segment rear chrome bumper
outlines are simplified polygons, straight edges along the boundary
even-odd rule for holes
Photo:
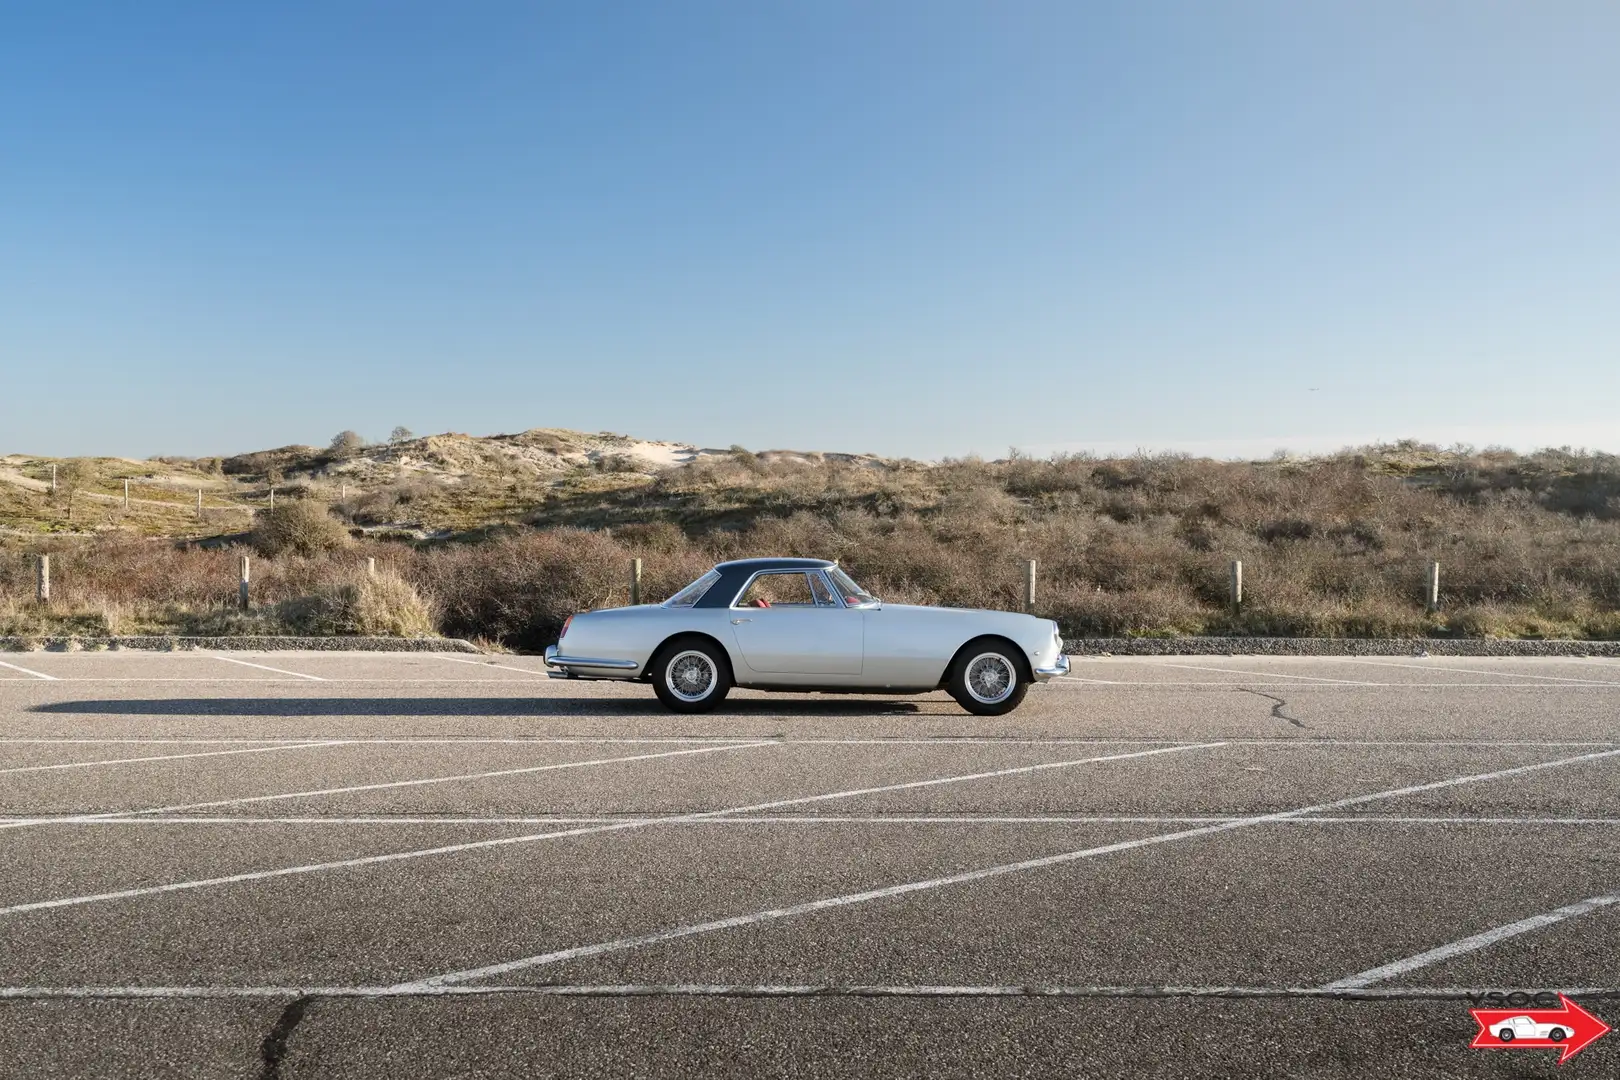
[[[1043,682],[1055,677],[1067,675],[1070,669],[1070,662],[1067,654],[1059,653],[1053,665],[1048,667],[1034,669],[1033,673],[1035,681]]]
[[[548,676],[552,678],[592,677],[601,678],[629,678],[640,665],[634,660],[577,657],[558,654],[556,644],[545,648],[544,660]]]

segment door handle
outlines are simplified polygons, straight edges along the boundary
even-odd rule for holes
[[[751,622],[752,620],[748,618],[736,618],[731,620],[731,625],[738,625]]]

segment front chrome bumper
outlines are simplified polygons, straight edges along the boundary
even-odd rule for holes
[[[633,660],[579,657],[560,655],[555,644],[545,648],[544,661],[549,677],[561,679],[583,676],[590,677],[626,678],[641,665]]]
[[[1068,656],[1060,652],[1052,666],[1034,669],[1033,674],[1036,682],[1043,682],[1055,677],[1068,675],[1070,668],[1070,662]]]

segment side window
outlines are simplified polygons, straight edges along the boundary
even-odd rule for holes
[[[811,573],[808,577],[815,603],[822,606],[841,606],[833,596],[824,579],[820,574]]]
[[[800,571],[762,574],[755,578],[736,603],[740,607],[812,606],[816,603],[810,589],[809,575]]]

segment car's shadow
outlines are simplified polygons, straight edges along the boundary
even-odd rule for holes
[[[588,697],[508,698],[364,697],[360,698],[194,698],[94,699],[46,703],[28,707],[32,713],[113,716],[240,716],[263,717],[440,716],[673,716],[651,697],[645,700]],[[797,698],[774,700],[747,699],[724,702],[712,715],[763,716],[840,716],[918,713],[921,702],[870,698],[826,700]]]

